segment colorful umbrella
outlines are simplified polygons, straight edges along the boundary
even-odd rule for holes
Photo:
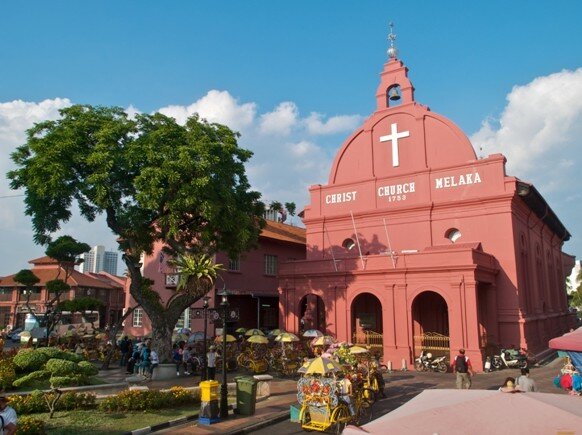
[[[349,350],[350,353],[353,354],[357,354],[368,353],[369,351],[368,349],[358,346],[352,346]]]
[[[325,335],[320,331],[316,329],[308,329],[310,330],[306,330],[302,335],[304,337],[308,337],[310,338],[321,337]]]
[[[282,342],[296,342],[301,340],[295,335],[296,334],[286,332],[279,335],[275,338],[275,341]]]
[[[236,342],[237,340],[235,337],[229,334],[227,334],[226,337],[226,341],[229,342]],[[223,339],[222,335],[218,336],[217,336],[214,341],[217,343],[222,343]]]
[[[298,373],[305,373],[311,363],[312,362],[313,362],[315,358],[311,358],[304,362],[300,368],[298,369]]]
[[[247,331],[247,329],[243,327],[239,327],[239,328],[235,330],[236,333],[243,334]]]
[[[245,336],[259,335],[263,336],[265,335],[261,330],[254,328],[255,329],[250,329],[246,331]]]
[[[177,333],[180,334],[184,334],[189,335],[191,332],[192,331],[188,328],[181,328],[177,330]]]
[[[247,342],[251,343],[266,344],[269,342],[268,338],[264,336],[258,335],[252,335],[254,336],[250,336],[247,340]]]
[[[305,374],[316,374],[325,375],[329,373],[343,371],[342,366],[334,360],[326,358],[318,357],[311,361],[304,364],[308,364],[305,370]]]
[[[269,332],[269,336],[275,336],[275,337],[287,331],[283,330],[284,329],[274,329]]]
[[[203,341],[204,339],[204,333],[200,331],[199,331],[190,335],[188,339],[188,342],[193,343],[191,342],[199,341]]]
[[[312,345],[315,346],[319,346],[330,345],[335,342],[334,338],[330,336],[323,336],[317,338],[312,341]]]

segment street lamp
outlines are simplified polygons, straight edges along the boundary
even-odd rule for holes
[[[204,331],[203,354],[203,372],[201,375],[201,380],[203,381],[207,380],[207,322],[208,302],[211,297],[205,296],[203,299],[203,305],[204,327]]]
[[[226,323],[228,316],[228,293],[225,289],[217,296],[221,296],[222,300],[220,304],[221,309],[222,321],[222,381],[221,388],[220,411],[220,419],[228,419],[228,398],[226,370],[227,362],[226,348],[227,344],[227,338]]]

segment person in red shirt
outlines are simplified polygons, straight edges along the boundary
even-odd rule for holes
[[[465,349],[459,349],[459,354],[456,356],[451,365],[452,370],[456,375],[456,389],[469,389],[471,385],[471,378],[474,374],[471,363],[469,359],[465,354]]]

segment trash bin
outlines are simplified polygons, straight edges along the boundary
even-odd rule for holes
[[[254,415],[255,411],[256,401],[257,385],[258,381],[251,377],[245,376],[238,376],[240,377],[235,377],[236,385],[237,413],[241,415]]]

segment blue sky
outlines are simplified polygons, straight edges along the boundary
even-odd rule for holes
[[[547,2],[503,1],[472,2],[306,1],[280,2],[258,1],[115,1],[53,1],[1,2],[0,7],[0,172],[10,169],[9,154],[23,139],[24,130],[40,119],[55,117],[58,108],[71,104],[115,105],[145,112],[161,110],[178,118],[199,110],[205,117],[232,125],[242,133],[241,144],[256,153],[248,173],[255,188],[263,192],[266,200],[296,201],[300,207],[307,202],[307,186],[325,181],[333,155],[350,132],[374,110],[378,75],[386,58],[388,21],[394,21],[400,57],[410,69],[416,100],[456,122],[484,153],[502,152],[508,156],[510,174],[534,182],[574,237],[565,247],[566,252],[582,254],[582,224],[578,224],[581,196],[574,187],[575,165],[580,163],[580,138],[582,119],[582,25],[582,3],[574,1]],[[0,228],[7,243],[0,246],[5,262],[0,265],[0,277],[25,267],[28,259],[43,255],[43,249],[31,244],[29,219],[22,215],[21,198],[0,198]],[[91,226],[75,220],[66,229],[90,244],[115,245],[101,221]],[[0,182],[0,196],[12,194],[3,178]],[[289,154],[283,170],[277,156]]]

